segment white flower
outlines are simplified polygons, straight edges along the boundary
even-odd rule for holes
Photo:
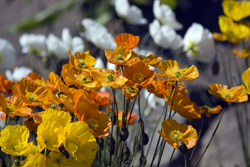
[[[161,107],[161,108],[163,107],[165,103],[165,99],[164,98],[160,98],[156,96],[152,93],[150,94],[146,89],[144,92],[144,96],[146,100],[149,94],[149,97],[147,101],[147,106],[148,104],[151,108],[156,109],[157,107]]]
[[[73,55],[77,52],[83,52],[84,50],[84,44],[83,40],[79,37],[76,36],[72,38],[72,36],[69,30],[70,29],[64,28],[62,31],[62,40],[66,45],[66,50],[69,50]]]
[[[182,24],[181,24],[177,21],[176,20],[175,14],[169,6],[165,4],[160,4],[160,0],[155,0],[153,6],[153,11],[155,18],[156,18],[164,25],[169,25],[167,26],[171,27],[176,30],[182,29]]]
[[[48,51],[50,54],[63,59],[68,58],[67,49],[65,48],[67,48],[65,43],[53,34],[49,34],[48,39],[47,37],[46,43],[48,50]]]
[[[10,42],[5,39],[1,39],[0,37],[0,65],[3,67],[7,68],[11,68],[15,65],[16,61],[16,54],[15,50],[13,46]]]
[[[175,30],[167,25],[165,25],[161,26],[158,20],[155,19],[152,23],[149,24],[149,28],[150,34],[156,44],[160,46],[165,49],[169,49],[169,48],[173,49],[177,49],[181,47],[183,45],[181,36],[176,33]]]
[[[13,72],[12,74],[10,70],[6,70],[5,73],[5,74],[7,78],[8,79],[16,82],[21,80],[21,79],[25,77],[30,73],[32,72],[32,69],[31,69],[27,67],[21,66],[23,67],[16,67]]]
[[[143,17],[142,11],[136,6],[134,5],[130,6],[128,0],[115,0],[115,9],[117,13],[120,17],[124,19],[129,23],[135,25],[142,25],[147,23],[147,20],[144,18]]]
[[[84,28],[84,32],[82,34],[87,40],[91,42],[97,47],[104,50],[104,49],[108,49],[113,50],[116,46],[116,44],[113,37],[110,33],[108,33],[107,29],[102,25],[98,23],[91,19],[87,18],[85,19],[83,19],[81,23]]]
[[[22,47],[22,53],[30,53],[44,57],[47,56],[47,50],[45,40],[46,42],[46,37],[43,35],[28,34],[24,34],[19,38],[19,42]]]
[[[211,60],[215,55],[215,49],[213,37],[212,33],[207,29],[204,29],[202,25],[197,23],[193,23],[188,29],[184,37],[184,41],[183,39],[184,44],[184,48],[183,48],[186,53],[187,57],[191,59],[200,61],[206,63],[210,62]]]

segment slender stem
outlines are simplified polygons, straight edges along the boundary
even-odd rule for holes
[[[132,103],[132,107],[130,113],[129,118],[127,122],[131,121],[130,120],[132,115],[132,112],[134,108],[137,96],[134,100],[133,105]],[[128,128],[129,124],[130,123],[128,123],[126,128]]]
[[[173,149],[169,163],[169,166],[167,167],[170,167],[172,160],[174,154],[176,149],[174,147]]]
[[[176,91],[177,87],[177,81],[175,81],[175,85],[174,92],[171,104],[171,107],[169,115],[169,120],[171,118],[172,108],[173,104]],[[171,97],[171,94],[170,95]]]
[[[191,155],[189,159],[190,162],[191,160],[193,155],[196,148],[198,142],[200,138],[201,132],[203,127],[204,121],[205,116],[203,114],[202,119],[202,121],[199,133],[197,141],[194,148],[193,149]]]
[[[152,94],[150,92],[149,95],[148,95],[144,104],[143,111],[142,110],[142,115],[144,115],[145,108],[147,104],[149,96]]]
[[[9,118],[8,114],[6,114],[5,124],[5,128],[8,124],[8,118]]]
[[[114,35],[115,32],[123,22],[124,20],[123,19],[119,19],[114,25],[110,31],[110,33]]]
[[[150,33],[148,31],[147,33],[143,38],[141,41],[140,46],[139,44],[139,49],[142,49],[145,44],[150,36]]]
[[[105,167],[105,158],[106,152],[105,154],[106,148],[107,137],[105,137],[104,142],[103,155],[102,162],[103,160],[102,165],[104,167]]]
[[[166,142],[164,142],[162,147],[161,148],[159,155],[158,162],[157,166],[161,165],[160,164],[163,153],[165,146]],[[162,143],[164,141],[163,137],[162,139]]]
[[[185,163],[185,167],[187,167],[187,158],[185,153],[184,155]]]
[[[218,123],[214,131],[210,140],[202,154],[193,167],[195,167],[199,162],[205,153],[209,146],[218,128],[220,124],[222,118],[225,110],[225,105],[224,108],[222,112]]]

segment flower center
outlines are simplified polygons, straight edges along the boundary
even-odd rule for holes
[[[232,92],[229,90],[222,90],[222,92],[221,93],[223,98],[226,99],[229,97],[232,98],[233,96],[233,92]]]
[[[118,114],[118,121],[122,122],[120,121],[122,121],[123,114]]]
[[[82,68],[88,67],[87,66],[86,62],[82,59],[78,59],[77,62],[78,62],[78,66]]]
[[[135,73],[133,76],[133,81],[139,83],[143,81],[144,79],[144,75],[141,73]]]
[[[79,75],[77,79],[82,83],[85,84],[83,83],[88,83],[92,81],[92,78],[89,77],[84,75]]]
[[[3,111],[7,112],[5,113],[10,113],[15,111],[15,106],[11,103],[5,103],[2,108],[3,108]]]
[[[25,96],[28,101],[33,102],[37,100],[37,95],[35,93],[29,92],[25,95]]]
[[[97,120],[90,118],[92,119],[87,120],[86,122],[88,125],[90,129],[94,129],[94,130],[98,128],[99,126],[98,122],[97,121]]]
[[[134,87],[130,87],[128,85],[125,89],[127,93],[131,94],[132,93],[136,93],[137,91]]]
[[[35,83],[38,85],[40,85],[44,87],[46,87],[47,86],[46,82],[40,79],[35,79]]]
[[[197,57],[200,53],[199,47],[198,44],[193,43],[195,42],[189,41],[187,45],[188,53],[192,55],[193,57]]]
[[[120,54],[118,54],[115,59],[118,60],[124,60],[124,57]]]
[[[105,80],[107,81],[105,82],[114,82],[115,80],[115,75],[110,73],[109,72],[106,76]]]
[[[173,142],[177,142],[181,141],[183,137],[183,132],[182,134],[179,130],[175,130],[170,133],[170,137]]]

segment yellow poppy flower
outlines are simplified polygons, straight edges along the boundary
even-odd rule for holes
[[[58,122],[64,127],[69,123],[71,122],[71,117],[69,113],[64,111],[60,111],[52,109],[46,109],[42,117],[42,121],[44,122],[48,120],[50,121],[54,121]]]
[[[135,84],[131,81],[129,80],[125,82],[121,87],[123,94],[126,95],[126,99],[134,99],[137,95],[138,91],[139,93],[138,85]]]
[[[42,122],[38,127],[37,130],[37,138],[36,138],[38,145],[39,150],[44,150],[42,149],[47,148],[54,151],[59,152],[59,149],[58,149],[63,142],[63,127],[59,122],[47,120],[47,121]]]
[[[70,52],[68,52],[69,56],[69,64],[74,67],[78,70],[80,71],[83,70],[88,70],[94,67],[93,66],[95,63],[96,65],[96,59],[88,53],[90,52],[88,51],[84,52],[85,53],[81,52],[76,52],[73,58],[73,56],[72,56]]]
[[[247,93],[250,95],[250,67],[242,73],[242,77],[244,84],[245,84]]]
[[[117,46],[113,51],[113,53],[111,50],[107,49],[105,49],[105,55],[108,61],[109,62],[116,65],[121,65],[126,66],[134,64],[137,62],[141,61],[137,55],[132,55],[132,52],[124,47],[125,46]]]
[[[26,160],[24,162],[26,163],[21,167],[48,167],[47,163],[46,162],[46,156],[40,153],[35,153],[37,154],[29,154]]]
[[[78,121],[76,122],[67,124],[65,128],[64,129],[64,146],[67,151],[76,161],[85,163],[90,164],[92,164],[95,157],[98,146],[96,142],[96,141],[95,137],[91,134],[90,129],[86,123],[82,121]]]
[[[5,97],[4,95],[0,94],[0,111],[2,111],[13,118],[15,115],[18,116],[27,116],[32,113],[32,109],[26,106],[23,106],[23,100],[15,96],[10,96],[6,98]]]
[[[155,74],[160,78],[166,78],[171,79],[176,81],[185,80],[193,81],[194,80],[199,76],[199,73],[196,67],[193,65],[187,69],[186,68],[182,69],[180,69],[179,64],[177,61],[171,60],[164,60],[166,61],[162,61],[159,65],[158,68],[162,73]]]
[[[222,34],[215,33],[214,36],[215,39],[221,41],[227,40],[230,42],[234,43],[238,43],[240,39],[242,39],[248,37],[250,34],[250,28],[247,26],[243,24],[239,23],[234,23],[232,19],[228,17],[222,15],[220,16],[219,17],[219,23],[220,29],[222,33]]]
[[[144,62],[151,66],[156,68],[159,64],[162,59],[161,57],[156,58],[158,57],[153,53],[152,53],[148,56],[138,55],[139,58]]]
[[[91,76],[97,81],[101,84],[101,86],[105,87],[110,86],[115,89],[119,87],[124,84],[127,80],[124,76],[120,75],[119,75],[112,70],[111,69],[107,69],[109,70],[106,70],[106,72],[98,71],[91,71]]]
[[[139,41],[140,36],[139,38],[139,36],[135,36],[131,34],[127,33],[123,33],[118,35],[116,36],[118,37],[114,37],[114,39],[117,45],[122,46],[124,46],[126,49],[131,50],[135,48],[138,45]]]
[[[236,21],[239,21],[244,18],[250,15],[250,1],[244,1],[228,0],[224,0],[222,3],[223,11],[225,14],[227,16],[231,18]]]
[[[239,51],[235,48],[234,47],[233,52],[236,56],[238,58],[247,58],[250,54],[250,48],[241,48],[241,50]]]
[[[245,87],[242,85],[234,87],[233,87],[230,89],[228,89],[228,86],[220,84],[214,84],[213,83],[209,84],[209,86],[210,89],[208,91],[209,93],[219,97],[223,99],[225,101],[230,103],[231,102],[238,102],[236,103],[247,101],[248,99],[247,93]]]
[[[172,119],[168,119],[162,122],[162,132],[158,131],[159,133],[164,139],[167,143],[173,147],[178,150],[177,144],[179,143],[177,142],[183,142],[186,146],[189,149],[193,147],[196,144],[198,136],[197,137],[197,132],[191,125],[187,125],[183,123],[180,123],[180,124],[176,121]]]
[[[33,144],[33,142],[29,143],[28,142],[29,135],[29,131],[25,126],[17,125],[14,126],[8,125],[3,129],[1,130],[0,135],[0,145],[2,152],[12,155],[17,156],[23,155]]]
[[[52,151],[51,151],[49,155],[49,158],[47,158],[46,163],[49,165],[47,166],[56,167],[80,167],[84,166],[89,167],[91,166],[91,163],[88,164],[86,163],[77,162],[76,160],[72,159],[65,158],[67,157],[61,153],[56,152]]]

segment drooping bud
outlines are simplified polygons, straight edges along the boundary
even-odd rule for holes
[[[177,147],[180,152],[184,154],[186,153],[188,149],[187,148],[184,142],[180,141],[177,143]]]

